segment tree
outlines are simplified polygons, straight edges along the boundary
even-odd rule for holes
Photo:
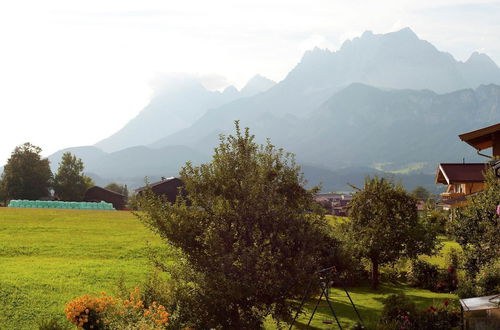
[[[79,201],[83,200],[86,190],[94,184],[91,179],[83,174],[84,166],[82,160],[73,155],[69,151],[63,154],[57,173],[54,177],[54,182],[53,186],[55,194],[60,200],[67,201]]]
[[[123,185],[115,183],[111,183],[104,187],[107,189],[123,195],[126,197],[130,196],[129,195],[127,184]]]
[[[160,235],[167,244],[179,254],[177,265],[156,263],[168,272],[177,289],[175,313],[185,320],[184,325],[199,328],[252,329],[261,328],[264,318],[270,314],[277,320],[289,317],[296,306],[291,299],[302,295],[312,274],[322,267],[331,265],[327,259],[337,251],[337,241],[333,238],[320,206],[313,199],[314,190],[303,189],[304,181],[292,156],[268,143],[264,146],[257,145],[247,129],[242,133],[237,123],[235,136],[222,137],[211,162],[197,167],[187,163],[180,172],[188,197],[178,197],[175,203],[171,204],[150,194],[139,203],[145,215],[141,217],[145,224]]]
[[[494,170],[489,170],[485,173],[486,183],[486,187],[483,191],[468,197],[468,205],[457,210],[456,211],[452,221],[452,232],[464,251],[465,261],[465,268],[469,277],[474,278],[482,266],[492,261],[498,260],[500,253],[500,231],[499,216],[496,211],[497,207],[500,203],[500,181],[495,175]]]
[[[417,186],[411,193],[415,198],[426,201],[431,197],[431,194],[425,187],[421,186]]]
[[[368,259],[371,264],[371,273],[372,287],[377,288],[379,281],[379,266],[389,263],[394,262],[401,257],[415,258],[420,254],[432,253],[437,243],[436,234],[432,226],[428,226],[423,221],[419,220],[416,207],[416,199],[405,191],[403,187],[399,185],[395,186],[392,182],[382,178],[375,177],[366,179],[364,189],[357,192],[351,201],[349,214],[350,220],[348,224],[349,234],[353,244],[360,255]]]
[[[1,183],[4,196],[7,200],[14,199],[19,199],[36,200],[49,195],[50,182],[52,177],[48,159],[42,159],[40,154],[42,149],[29,143],[24,144],[16,147],[5,165]]]

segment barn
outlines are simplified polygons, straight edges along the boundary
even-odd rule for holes
[[[163,178],[159,182],[152,183],[147,186],[136,189],[135,191],[139,196],[148,189],[146,188],[150,188],[155,195],[159,196],[163,196],[167,198],[169,202],[174,203],[179,193],[185,194],[183,181],[181,179],[173,177],[168,178]]]
[[[113,207],[117,210],[121,210],[125,209],[126,200],[126,196],[110,190],[97,186],[93,186],[87,190],[84,197],[84,201],[89,202],[99,202],[104,201],[113,204]]]

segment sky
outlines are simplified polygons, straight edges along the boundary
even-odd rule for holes
[[[337,50],[346,39],[351,39],[369,30],[380,34],[409,27],[422,39],[428,40],[440,50],[449,52],[458,60],[466,60],[473,51],[485,52],[500,65],[500,1],[424,0],[415,1],[401,0],[380,1],[341,0],[185,0],[181,1],[123,0],[57,0],[17,0],[0,2],[0,165],[4,164],[14,147],[28,141],[41,147],[45,156],[65,147],[91,145],[119,130],[147,104],[153,92],[154,82],[165,73],[187,73],[199,77],[209,89],[220,89],[232,84],[240,88],[257,73],[279,82],[299,62],[304,52],[315,47]]]

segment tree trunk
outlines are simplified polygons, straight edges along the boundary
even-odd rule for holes
[[[371,272],[372,289],[376,289],[378,288],[379,280],[379,265],[378,260],[374,259],[371,259],[371,265],[372,263]]]

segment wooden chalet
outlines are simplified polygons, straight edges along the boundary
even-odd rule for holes
[[[136,189],[135,192],[139,195],[143,194],[148,188],[157,196],[164,196],[169,202],[174,203],[178,195],[181,194],[185,195],[184,184],[182,180],[174,177],[168,178],[162,178],[162,180],[155,182],[143,187]]]
[[[84,197],[84,201],[89,202],[99,202],[104,201],[112,204],[116,210],[121,210],[125,209],[126,201],[126,196],[116,192],[97,186],[93,186],[87,190]]]
[[[466,196],[476,193],[484,189],[485,183],[484,172],[490,167],[490,163],[443,163],[438,166],[435,183],[446,184],[447,188],[445,192],[441,194],[441,201],[440,205],[445,209],[449,209],[463,206],[467,204],[467,200]],[[489,158],[500,157],[500,123],[459,135],[459,138],[476,149],[478,154]],[[492,156],[486,155],[480,152],[491,147],[492,150]]]
[[[436,176],[436,183],[447,185],[446,191],[441,194],[441,204],[443,208],[448,209],[458,207],[465,205],[467,201],[465,196],[478,192],[484,189],[484,171],[488,169],[488,164],[482,163],[443,163],[439,165]]]

